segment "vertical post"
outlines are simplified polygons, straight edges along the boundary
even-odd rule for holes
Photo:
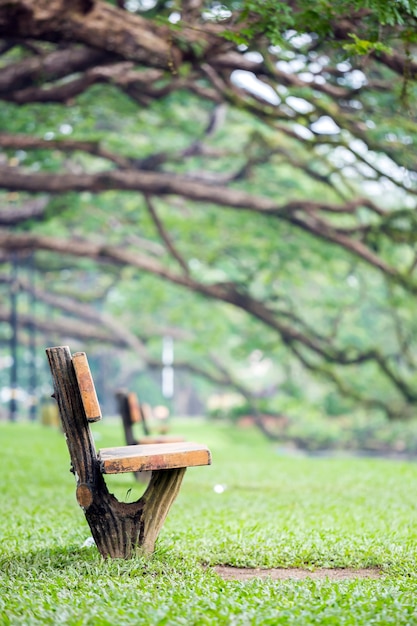
[[[36,304],[35,277],[34,257],[32,252],[28,258],[27,264],[28,268],[28,277],[30,285],[29,294],[29,321],[28,325],[29,337],[29,350],[30,358],[29,365],[30,369],[29,374],[29,394],[30,398],[29,415],[29,419],[32,421],[36,420],[38,400],[37,395],[37,375],[36,352],[36,331],[33,319],[35,314]]]
[[[167,399],[171,399],[174,394],[174,369],[173,371],[174,354],[173,341],[172,337],[165,336],[163,337],[162,356],[162,395]]]
[[[13,422],[17,420],[17,386],[18,380],[17,357],[18,333],[17,324],[18,326],[17,309],[18,279],[18,266],[15,254],[12,253],[11,262],[10,304],[10,325],[11,329],[10,346],[10,350],[12,362],[10,372],[10,391],[9,414],[9,420]]]

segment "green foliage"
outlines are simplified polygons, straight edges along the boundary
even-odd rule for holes
[[[300,411],[298,407],[288,402],[288,422],[277,431],[279,439],[283,444],[294,445],[301,451],[318,452],[325,454],[332,452],[356,452],[360,455],[367,454],[400,456],[407,455],[412,458],[417,454],[417,429],[416,420],[402,421],[388,421],[381,415],[371,417],[364,413],[352,412],[349,406],[344,414],[330,418],[324,415],[314,407]],[[343,408],[340,402],[338,409]]]
[[[417,17],[417,0],[398,0],[394,2],[388,2],[384,0],[335,0],[331,2],[327,0],[318,0],[313,4],[308,0],[298,0],[295,8],[284,2],[277,3],[272,0],[243,0],[243,3],[227,3],[235,6],[241,4],[240,20],[245,25],[236,32],[227,29],[224,36],[238,44],[249,44],[259,36],[266,36],[273,45],[282,45],[288,37],[288,31],[292,30],[296,33],[314,33],[321,37],[332,37],[334,21],[342,17],[349,19],[356,12],[363,12],[366,16],[366,35],[372,35],[370,39],[357,37],[354,32],[347,35],[355,40],[353,44],[345,44],[344,49],[351,54],[368,54],[371,50],[380,51],[386,51],[390,48],[383,42],[377,40],[380,28],[384,26],[406,26]]]
[[[385,52],[387,53],[391,51],[389,47],[383,43],[379,41],[370,41],[361,39],[353,33],[349,35],[354,42],[350,44],[344,44],[343,49],[347,51],[351,55],[366,55],[372,52]]]
[[[240,28],[238,33],[226,32],[226,38],[229,38],[239,44],[248,44],[255,37],[259,34],[266,36],[274,46],[283,42],[283,33],[294,25],[291,8],[284,3],[278,3],[273,0],[246,0],[243,4],[243,9],[240,16],[240,20],[249,25]],[[251,24],[255,20],[255,25]]]
[[[315,402],[330,413],[344,412],[343,393],[358,402],[370,396],[369,411],[382,401],[402,416],[415,400],[415,361],[416,321],[414,313],[415,277],[415,147],[417,132],[414,117],[400,106],[401,85],[390,69],[373,62],[374,53],[388,52],[392,44],[399,50],[415,41],[415,2],[300,0],[294,12],[286,2],[252,0],[224,3],[234,14],[224,22],[225,35],[262,56],[256,80],[271,88],[277,104],[262,102],[249,91],[230,93],[230,84],[220,96],[227,103],[226,120],[213,132],[205,132],[218,105],[196,93],[209,87],[206,74],[197,75],[202,48],[186,38],[189,25],[171,24],[173,44],[180,42],[186,59],[174,80],[168,71],[151,87],[158,95],[147,107],[112,84],[96,84],[66,106],[56,104],[2,105],[2,129],[49,140],[85,139],[125,160],[121,173],[127,166],[146,172],[186,176],[188,180],[250,194],[277,206],[272,214],[213,204],[161,193],[152,198],[155,210],[183,264],[168,250],[149,212],[143,194],[134,191],[74,192],[50,197],[44,220],[27,222],[15,230],[118,249],[130,254],[131,259],[145,255],[164,269],[207,285],[232,286],[240,303],[250,297],[267,310],[269,323],[262,323],[256,309],[249,315],[225,302],[215,302],[131,267],[111,266],[90,260],[37,252],[39,290],[78,298],[118,320],[119,325],[144,341],[155,364],[160,358],[160,335],[170,329],[181,337],[175,344],[175,358],[216,377],[222,364],[235,382],[256,396],[266,388],[276,390],[271,405],[297,400],[301,410]],[[45,146],[36,150],[4,150],[4,158],[30,172],[102,173],[115,167],[112,161],[90,153],[47,150]],[[351,241],[353,249],[363,243],[366,252],[394,269],[383,274],[344,247],[331,244],[324,233],[331,228]],[[357,33],[344,33],[345,40],[328,45],[339,17],[355,18],[355,11],[363,11]],[[132,352],[115,361],[129,364],[120,376],[122,384],[144,368],[141,358]],[[347,206],[363,196],[364,202],[351,212],[299,209],[307,203]],[[315,124],[326,116],[337,126],[337,132],[313,132]],[[176,7],[160,1],[151,13],[165,20]],[[4,193],[1,200],[24,205],[29,195]],[[409,107],[416,101],[416,86],[406,77]],[[289,65],[287,80],[281,80],[268,70]],[[17,60],[30,52],[17,45],[8,54]],[[223,6],[207,1],[206,10],[223,15]],[[358,87],[354,77],[365,79],[370,78],[364,89]],[[398,372],[407,395],[393,380]],[[261,354],[257,375],[252,357]],[[304,231],[322,228],[318,237]],[[62,339],[47,333],[48,343]],[[46,54],[53,44],[40,44]]]
[[[368,414],[357,409],[354,403],[332,391],[327,394],[321,405],[306,401],[306,393],[301,389],[292,389],[288,384],[281,386],[279,396],[272,399],[263,399],[255,404],[272,439],[278,441],[280,445],[293,447],[301,452],[319,452],[324,453],[353,451],[359,454],[392,455],[407,455],[411,457],[417,454],[417,424],[415,412],[401,415],[401,419],[388,421],[382,413]],[[237,396],[229,396],[229,405],[216,406],[209,411],[208,416],[215,421],[220,420],[235,424],[245,424],[253,418],[253,406]]]
[[[398,0],[395,2],[384,2],[384,0],[369,0],[365,4],[375,11],[378,18],[382,24],[387,24],[392,26],[397,25],[407,25],[409,18],[417,18],[417,4],[416,0]]]

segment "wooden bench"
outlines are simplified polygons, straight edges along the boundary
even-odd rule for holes
[[[164,434],[151,434],[149,425],[143,408],[138,399],[137,395],[133,392],[127,392],[120,389],[116,394],[116,398],[120,415],[122,419],[126,444],[130,445],[160,443],[171,443],[184,441],[183,436]],[[143,430],[143,435],[136,437],[134,430],[136,424],[141,425]]]
[[[97,547],[103,557],[126,558],[133,556],[136,551],[152,552],[157,538],[171,506],[179,491],[186,468],[193,466],[210,465],[212,456],[206,446],[190,442],[185,442],[133,445],[96,450],[89,423],[101,419],[101,413],[86,355],[82,351],[72,355],[68,347],[50,347],[46,351],[53,379],[54,390],[71,460],[71,470],[77,479],[76,495],[78,503],[83,509]],[[138,501],[130,503],[119,502],[109,491],[104,479],[104,474],[110,474],[141,471],[152,471],[151,479],[144,493]]]
[[[160,443],[172,443],[185,441],[183,437],[174,435],[156,434],[151,434],[148,422],[145,413],[144,408],[139,401],[136,393],[119,390],[116,394],[116,399],[123,426],[126,445],[142,445]],[[134,472],[135,479],[141,482],[145,482],[150,479],[150,472]],[[137,437],[135,434],[135,426],[141,424],[144,435]]]

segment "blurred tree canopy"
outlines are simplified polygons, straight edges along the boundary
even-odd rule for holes
[[[413,414],[417,401],[417,324],[415,301],[417,290],[417,167],[416,152],[417,4],[415,0],[315,0],[244,0],[240,1],[166,0],[0,0],[0,196],[0,243],[3,286],[11,280],[7,272],[10,255],[33,256],[38,278],[36,297],[57,314],[46,321],[29,310],[19,321],[37,325],[49,343],[65,336],[131,349],[139,361],[155,367],[159,362],[155,338],[168,334],[176,338],[178,364],[216,383],[233,387],[253,402],[264,397],[302,399],[314,379],[312,399],[330,403],[335,394],[395,418]],[[34,286],[21,278],[20,289],[30,292]],[[8,320],[7,307],[0,307],[0,320]]]

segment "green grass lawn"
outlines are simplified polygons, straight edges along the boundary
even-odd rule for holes
[[[125,560],[103,561],[95,547],[82,547],[91,533],[75,498],[75,481],[69,471],[69,457],[62,433],[52,429],[29,423],[0,424],[1,457],[0,574],[0,624],[142,625],[156,625],[355,624],[417,624],[417,467],[415,463],[369,459],[284,457],[255,430],[238,430],[220,423],[205,423],[199,420],[176,420],[174,431],[209,445],[213,454],[213,466],[188,469],[180,494],[170,512],[152,556]],[[319,580],[277,580],[257,578],[245,581],[223,581],[212,568],[220,563],[243,567],[292,567],[315,568],[379,567],[383,573],[379,579]],[[120,499],[133,500],[140,496],[141,486],[129,474],[107,477],[111,489]],[[114,419],[93,426],[98,447],[123,444],[121,426]],[[224,485],[223,493],[216,493],[215,485]]]

